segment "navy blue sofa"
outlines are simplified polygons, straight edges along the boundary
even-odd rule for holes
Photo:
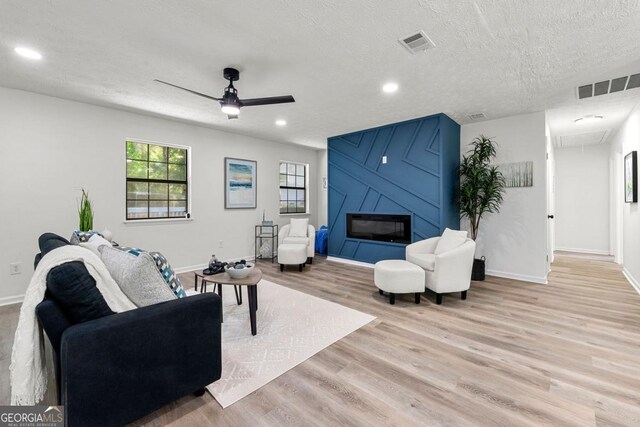
[[[58,393],[58,403],[65,406],[67,426],[117,426],[131,422],[191,393],[202,395],[205,386],[219,379],[221,375],[221,302],[216,294],[202,294],[133,310],[74,325],[69,320],[59,305],[51,299],[46,299],[37,306],[36,313],[53,347]]]
[[[53,299],[46,298],[36,307],[37,316],[53,347],[58,393],[58,404],[65,406],[66,426],[118,426],[134,421],[188,394],[202,395],[205,386],[219,379],[221,375],[221,300],[216,294],[202,294],[136,309],[77,324],[73,324],[63,310]]]

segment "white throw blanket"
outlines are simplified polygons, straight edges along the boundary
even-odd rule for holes
[[[70,261],[83,261],[87,269],[96,282],[98,289],[113,312],[127,311],[136,307],[125,295],[110,275],[100,258],[88,249],[73,245],[58,248],[46,254],[39,263],[32,277],[23,301],[14,341],[10,368],[11,384],[11,405],[34,405],[43,399],[47,386],[47,374],[45,364],[45,358],[43,334],[36,316],[35,308],[43,300],[46,289],[46,279],[49,272],[52,268]]]

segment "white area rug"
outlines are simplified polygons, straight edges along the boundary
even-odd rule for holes
[[[257,336],[251,336],[247,290],[243,289],[243,305],[237,306],[232,286],[223,286],[223,306],[224,322],[222,328],[222,379],[206,387],[224,409],[225,408],[258,389],[328,346],[375,319],[375,317],[262,279],[258,287]]]

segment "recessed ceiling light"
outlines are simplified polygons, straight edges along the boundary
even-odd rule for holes
[[[398,84],[393,82],[388,83],[384,84],[382,88],[385,93],[393,93],[397,91],[398,89]]]
[[[586,115],[588,116],[581,117],[574,120],[574,123],[578,124],[591,123],[598,121],[604,118],[600,115]]]
[[[24,57],[30,59],[38,60],[42,59],[42,55],[38,52],[34,50],[28,48],[22,47],[16,47],[14,50],[15,52]]]
[[[278,126],[285,126],[287,124],[286,120],[280,119],[278,120],[276,120],[275,124]]]

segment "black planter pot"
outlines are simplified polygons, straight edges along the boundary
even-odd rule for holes
[[[479,259],[474,259],[473,265],[472,269],[471,280],[478,281],[484,281],[485,279],[485,258],[484,256]]]

